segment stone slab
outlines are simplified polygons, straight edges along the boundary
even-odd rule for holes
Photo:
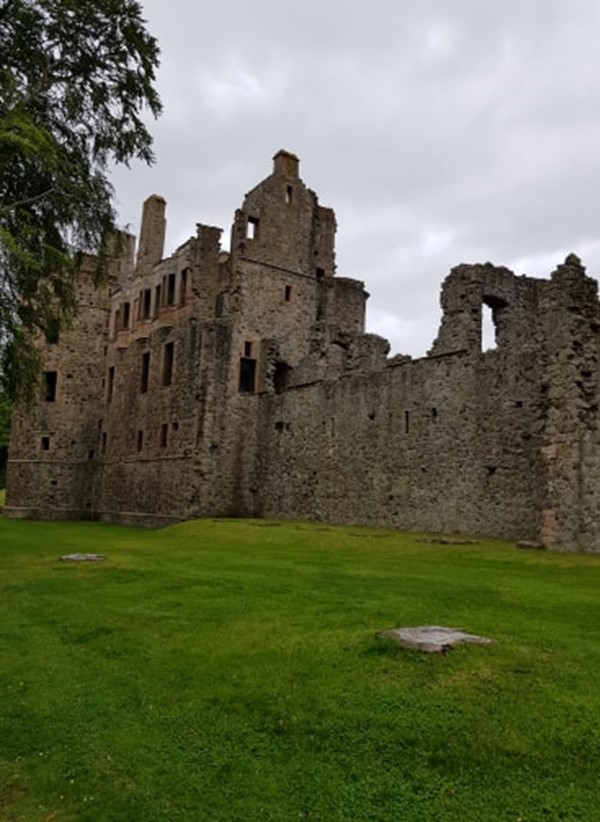
[[[408,627],[384,630],[377,633],[377,638],[388,638],[393,640],[401,647],[417,649],[427,653],[445,653],[455,645],[465,643],[484,645],[492,644],[492,639],[464,632],[458,629],[441,626],[431,625],[425,626]]]
[[[82,562],[96,562],[103,561],[107,558],[104,556],[99,554],[89,553],[73,553],[61,556],[61,561]]]

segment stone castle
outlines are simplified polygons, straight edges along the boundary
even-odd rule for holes
[[[567,550],[600,551],[600,506],[599,371],[600,311],[596,285],[573,254],[547,280],[531,279],[492,265],[459,265],[446,277],[441,298],[444,319],[427,358],[388,357],[388,342],[364,331],[366,294],[362,281],[335,276],[335,216],[300,179],[298,158],[285,151],[277,152],[272,174],[247,194],[234,219],[229,253],[220,249],[221,229],[199,224],[195,235],[164,260],[165,200],[155,195],[145,201],[137,253],[133,236],[101,289],[93,287],[93,260],[84,261],[77,323],[54,345],[45,346],[42,394],[35,410],[14,414],[5,513],[10,516],[97,519],[156,526],[200,516],[262,516],[390,526],[410,530],[469,533],[532,541]],[[496,331],[496,349],[482,352],[482,306],[490,307]]]

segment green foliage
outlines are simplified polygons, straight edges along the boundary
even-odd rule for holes
[[[256,820],[474,822],[598,819],[600,612],[600,557],[521,552],[504,543],[438,547],[392,531],[247,521],[193,522],[155,532],[106,525],[0,521],[0,818],[36,820]],[[402,651],[373,637],[379,628],[430,623],[464,628],[493,638],[494,646],[459,648],[442,657]],[[61,564],[58,556],[73,550],[105,553],[105,564]]]
[[[151,138],[142,119],[144,108],[158,116],[161,105],[153,86],[158,57],[157,41],[146,32],[137,0],[0,0],[0,345],[2,349],[4,382],[12,396],[31,397],[39,364],[31,332],[38,332],[51,340],[72,317],[75,307],[75,284],[80,252],[98,252],[98,276],[106,259],[106,247],[114,233],[113,192],[107,174],[109,160],[127,164],[134,158],[152,162]]]

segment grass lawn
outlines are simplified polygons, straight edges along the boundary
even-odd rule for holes
[[[92,523],[42,523],[0,520],[0,820],[202,820],[387,821],[600,820],[600,558],[521,551],[500,542],[458,546],[425,545],[414,536],[379,530],[249,521],[197,521],[154,532]],[[495,645],[462,647],[443,657],[400,650],[373,637],[378,628],[440,623],[492,637]],[[109,558],[102,564],[62,564],[57,557],[72,551],[101,552]]]

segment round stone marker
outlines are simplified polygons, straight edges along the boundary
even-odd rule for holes
[[[74,553],[61,556],[61,561],[82,562],[96,562],[103,561],[106,559],[103,555],[91,553]]]
[[[457,644],[467,643],[483,645],[492,644],[492,640],[481,636],[466,633],[457,629],[433,625],[390,629],[378,632],[376,638],[388,638],[394,640],[398,646],[420,650],[427,653],[445,653]]]

